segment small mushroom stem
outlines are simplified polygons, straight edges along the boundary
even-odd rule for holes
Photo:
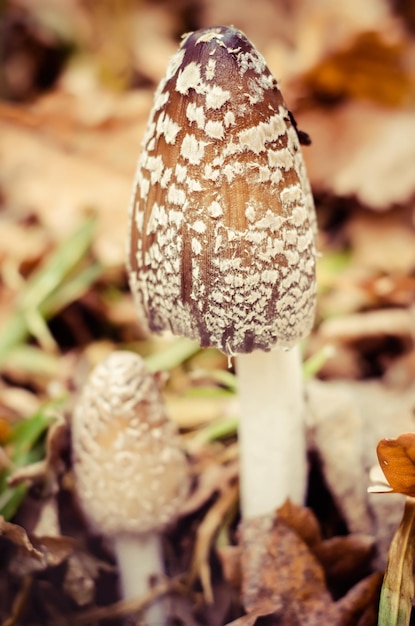
[[[150,532],[140,535],[119,534],[113,541],[113,546],[118,565],[120,578],[120,592],[124,600],[138,599],[147,594],[156,578],[163,575],[164,568],[160,533],[155,532]],[[145,621],[148,626],[163,626],[167,620],[163,599],[159,599],[145,611]]]
[[[271,513],[285,502],[287,498],[298,504],[303,504],[306,490],[306,442],[304,412],[304,389],[300,349],[297,345],[290,350],[276,350],[268,352],[255,351],[251,353],[235,356],[238,377],[240,408],[239,436],[242,513],[245,519]]]

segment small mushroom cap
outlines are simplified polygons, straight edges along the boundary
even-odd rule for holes
[[[73,465],[77,493],[82,508],[91,525],[100,533],[110,535],[121,533],[141,533],[159,529],[172,522],[188,493],[189,483],[187,462],[175,426],[167,417],[156,379],[146,369],[142,360],[138,355],[125,351],[116,351],[95,368],[89,378],[74,411],[72,425]]]
[[[217,27],[194,32],[185,37],[156,93],[138,166],[130,212],[130,251],[128,260],[129,280],[141,318],[155,332],[166,330],[198,340],[202,346],[215,346],[228,354],[290,347],[309,333],[314,320],[315,302],[315,212],[295,123],[263,58],[240,30],[228,27]]]

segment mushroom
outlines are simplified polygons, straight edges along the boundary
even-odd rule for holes
[[[93,370],[75,407],[72,424],[73,467],[77,496],[86,518],[95,531],[107,537],[112,543],[119,567],[122,595],[125,599],[138,598],[148,592],[153,578],[164,572],[161,545],[161,531],[176,519],[178,512],[188,493],[188,466],[175,426],[167,417],[156,378],[146,370],[143,360],[136,354],[125,351],[115,351]],[[146,623],[160,625],[167,621],[160,601],[146,611]]]
[[[306,456],[303,389],[299,342],[309,333],[313,325],[316,299],[315,262],[316,222],[313,201],[300,146],[300,133],[262,56],[238,29],[223,26],[196,31],[185,36],[156,92],[138,164],[130,210],[129,255],[127,263],[130,284],[140,318],[155,332],[170,331],[199,341],[202,347],[213,346],[235,359],[239,380],[240,420],[239,424],[242,514],[248,518],[272,512],[288,498],[303,504],[306,487]]]

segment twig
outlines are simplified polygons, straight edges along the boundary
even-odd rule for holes
[[[238,485],[232,485],[222,493],[218,499],[209,510],[205,517],[199,526],[197,532],[196,544],[195,546],[192,565],[190,569],[189,579],[190,585],[199,576],[206,602],[212,603],[214,599],[210,576],[209,555],[213,539],[219,528],[225,515],[237,498],[239,490]]]
[[[79,626],[88,624],[94,621],[107,620],[126,616],[130,614],[142,612],[149,605],[161,597],[170,593],[177,593],[183,595],[188,591],[179,577],[174,579],[166,579],[158,584],[147,594],[138,599],[117,602],[107,606],[93,608],[73,616],[72,624]]]
[[[12,606],[11,615],[2,622],[1,626],[13,626],[18,623],[21,616],[24,611],[28,597],[32,587],[33,580],[33,576],[25,576],[22,581],[22,585],[17,594],[15,598]]]

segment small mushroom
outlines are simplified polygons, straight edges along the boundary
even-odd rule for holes
[[[303,389],[299,341],[309,333],[313,324],[316,300],[315,261],[316,224],[314,206],[295,123],[263,58],[239,30],[224,26],[196,31],[185,36],[158,88],[138,164],[130,211],[129,280],[141,321],[147,321],[150,331],[168,331],[198,340],[203,347],[215,346],[230,357],[235,356],[239,380],[242,513],[248,518],[270,512],[289,498],[298,503],[303,502],[306,485],[306,462]]]
[[[167,417],[157,381],[146,369],[142,359],[136,354],[125,351],[115,351],[93,370],[75,407],[72,424],[73,468],[78,499],[87,520],[96,532],[108,538],[112,543],[119,567],[122,595],[126,599],[140,597],[149,591],[151,580],[164,572],[161,545],[161,531],[169,524],[173,523],[188,492],[188,466],[175,426]],[[146,623],[161,625],[166,621],[160,601],[146,611]]]

